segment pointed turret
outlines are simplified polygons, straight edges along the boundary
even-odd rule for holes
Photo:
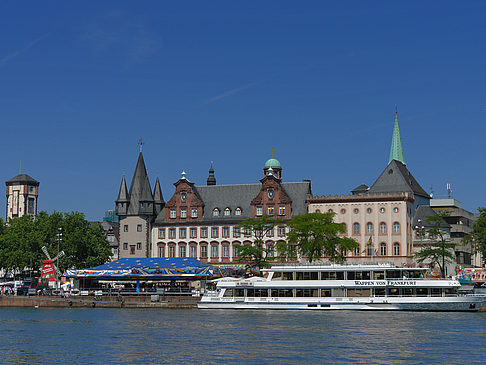
[[[157,177],[154,189],[154,193],[153,193],[155,212],[157,214],[159,214],[165,204],[164,200],[163,199],[162,193],[160,185],[159,178]]]
[[[143,157],[142,152],[140,152],[135,171],[131,183],[129,194],[130,204],[129,202],[128,213],[130,215],[154,215],[154,200]]]
[[[211,160],[211,165],[209,171],[209,175],[207,181],[207,186],[216,185],[216,179],[214,175],[213,163]]]
[[[121,215],[126,215],[127,213],[128,206],[129,202],[129,198],[125,179],[125,177],[123,174],[122,181],[120,187],[118,196],[115,202],[116,204],[116,214],[120,216]]]
[[[390,153],[389,159],[389,163],[394,160],[398,161],[405,165],[404,157],[401,140],[398,121],[397,112],[396,113],[394,128]]]

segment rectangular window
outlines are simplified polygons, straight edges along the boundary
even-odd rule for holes
[[[123,243],[123,249],[126,250],[128,249],[128,243]]]
[[[229,246],[227,245],[223,245],[222,248],[222,257],[227,258],[229,257]]]
[[[181,208],[181,218],[187,218],[187,209],[185,208]]]
[[[274,235],[274,229],[272,228],[268,230],[266,234],[268,238],[269,237],[273,237]]]
[[[169,246],[169,257],[175,257],[175,247],[176,246],[173,245]]]
[[[190,257],[195,258],[197,257],[197,246],[190,246]]]
[[[279,226],[278,229],[278,235],[281,237],[285,236],[285,226]]]
[[[222,236],[226,238],[229,237],[229,227],[223,227],[222,232]]]
[[[274,207],[268,207],[268,208],[267,212],[268,210],[268,215],[274,215]]]
[[[159,246],[159,257],[165,257],[165,247],[163,246]]]
[[[130,245],[130,254],[133,255],[135,254],[135,245]]]
[[[142,249],[142,245],[141,242],[138,242],[137,245],[137,250],[141,250]]]
[[[184,239],[186,238],[186,228],[180,228],[179,231],[179,238]]]
[[[181,245],[179,248],[179,257],[186,257],[186,247],[185,245]]]
[[[169,238],[171,239],[175,239],[176,235],[176,229],[174,228],[170,228],[169,231]]]
[[[137,232],[142,232],[142,224],[137,224]]]
[[[218,256],[218,247],[217,245],[213,245],[212,247],[211,245],[211,257],[213,258],[217,258]]]
[[[233,237],[237,238],[240,237],[240,227],[234,227],[233,230]]]
[[[160,228],[159,231],[159,239],[165,239],[165,228]]]
[[[176,209],[170,209],[170,218],[172,219],[176,218]]]
[[[193,218],[197,218],[198,215],[197,208],[192,208],[191,213],[191,217]]]
[[[285,206],[280,206],[279,209],[279,215],[285,215]]]
[[[207,246],[204,245],[200,247],[201,253],[201,258],[207,258]]]
[[[124,225],[124,232],[128,232],[128,225]]]
[[[249,237],[250,235],[251,237],[251,229],[249,228],[245,228],[245,236]]]
[[[208,231],[207,227],[202,227],[201,230],[201,238],[207,238],[208,236]]]
[[[190,237],[193,238],[197,238],[197,228],[190,228]]]
[[[256,215],[258,216],[262,216],[263,214],[263,207],[259,206],[257,206],[256,209]]]
[[[219,231],[219,227],[212,227],[211,230],[211,237],[214,238],[218,238]]]

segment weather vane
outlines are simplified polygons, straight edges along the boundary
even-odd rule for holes
[[[140,153],[142,153],[142,148],[144,143],[142,137],[141,139],[140,137],[138,145],[139,143],[140,146]]]

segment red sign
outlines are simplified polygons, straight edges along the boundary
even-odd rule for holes
[[[56,274],[54,269],[53,262],[52,260],[44,260],[43,263],[42,271],[41,276],[41,281],[42,279],[46,279],[49,281],[56,281]]]

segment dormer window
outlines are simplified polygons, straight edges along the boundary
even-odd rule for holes
[[[218,217],[220,214],[220,212],[218,208],[214,208],[213,211],[213,215],[214,217]]]
[[[237,216],[241,216],[241,211],[242,213],[241,207],[240,209],[239,207],[235,209],[235,215]]]
[[[224,211],[224,216],[230,216],[231,212],[230,208],[226,208]]]

